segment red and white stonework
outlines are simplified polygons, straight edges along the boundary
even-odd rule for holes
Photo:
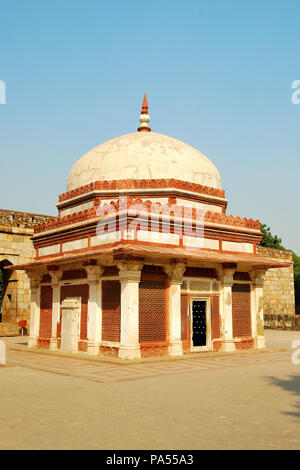
[[[111,355],[124,359],[135,359],[147,356],[167,355],[178,356],[186,353],[208,351],[232,351],[239,349],[264,347],[263,312],[263,280],[266,269],[291,266],[290,262],[262,256],[256,248],[263,235],[259,229],[259,222],[226,214],[227,201],[221,185],[221,178],[214,164],[199,151],[184,143],[169,137],[151,132],[149,125],[148,104],[145,96],[138,132],[113,139],[88,152],[72,167],[68,180],[68,191],[60,196],[57,206],[59,217],[37,225],[32,239],[36,251],[34,261],[16,266],[28,273],[31,289],[30,348],[45,348],[70,352],[83,351],[91,355]]]

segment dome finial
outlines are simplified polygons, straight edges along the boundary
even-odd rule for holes
[[[149,125],[148,124],[150,121],[150,117],[148,114],[148,104],[147,97],[146,93],[145,93],[142,105],[141,116],[140,114],[139,120],[141,124],[138,128],[138,132],[151,132],[151,129]]]

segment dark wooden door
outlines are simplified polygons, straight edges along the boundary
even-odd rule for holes
[[[206,301],[197,300],[193,300],[192,303],[192,341],[194,347],[199,346],[206,346],[206,337],[207,333],[206,320]]]

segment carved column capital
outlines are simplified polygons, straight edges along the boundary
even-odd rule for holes
[[[119,272],[119,278],[120,282],[135,282],[139,283],[141,278],[141,269],[140,271],[134,270],[136,271],[131,270],[125,271],[125,270]]]
[[[144,263],[140,261],[134,260],[118,260],[116,264],[120,272],[129,271],[133,271],[137,272],[141,271],[142,268]]]
[[[53,287],[57,286],[62,277],[63,273],[63,271],[58,269],[54,270],[49,270],[48,272],[51,277],[51,279],[52,287]]]
[[[119,278],[121,282],[140,282],[141,275],[141,271],[144,263],[139,261],[133,260],[121,260],[117,261],[117,266],[119,270]]]
[[[224,274],[223,267],[221,266],[217,266],[215,269],[217,274],[217,278],[219,281],[223,281]]]
[[[84,268],[86,270],[89,283],[96,283],[100,281],[100,278],[104,270],[105,269],[101,266],[95,265],[85,265]]]
[[[232,287],[233,283],[233,278],[235,271],[235,269],[231,268],[224,268],[222,274],[222,280],[221,278],[224,287]]]
[[[183,280],[183,276],[186,269],[186,264],[181,262],[177,263],[176,263],[169,265],[164,266],[164,270],[168,276],[170,282],[173,283],[182,284]]]
[[[264,277],[267,271],[266,269],[254,269],[256,270],[252,270],[249,274],[252,282],[256,287],[261,287],[262,289],[263,285]]]
[[[42,278],[42,274],[38,272],[31,271],[27,271],[27,275],[29,279],[30,285],[30,289],[32,290],[38,288],[41,280]]]

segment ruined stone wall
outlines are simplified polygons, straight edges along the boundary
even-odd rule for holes
[[[266,314],[268,315],[264,315],[264,328],[267,329],[290,330],[300,330],[300,316],[298,315],[290,315],[270,314]]]
[[[4,323],[16,323],[22,319],[29,320],[30,294],[30,287],[26,272],[17,270],[11,273],[9,278],[10,272],[4,272],[3,275],[9,279],[4,283],[5,289],[2,305],[1,314],[1,321]],[[35,253],[32,242],[30,238],[33,233],[32,229],[13,227],[0,227],[0,260],[4,266],[8,263],[15,264],[30,262],[33,258]]]
[[[35,255],[35,252],[31,238],[34,225],[54,218],[54,217],[37,214],[5,210],[0,209],[0,266],[5,280],[4,285],[5,289],[3,299],[1,311],[1,323],[17,324],[21,320],[26,320],[29,325],[30,309],[30,289],[28,277],[23,270],[8,271],[2,268],[9,264],[23,264],[31,261]]]
[[[57,217],[45,215],[10,210],[0,209],[0,226],[10,227],[14,227],[33,228],[35,225],[46,222],[52,219],[57,219]]]
[[[294,277],[293,266],[290,267],[269,269],[266,274],[264,280],[264,312],[265,316],[270,315],[295,315]],[[282,260],[283,261],[292,262],[292,253],[288,251],[272,249],[259,246],[257,248],[259,254],[263,256]]]

